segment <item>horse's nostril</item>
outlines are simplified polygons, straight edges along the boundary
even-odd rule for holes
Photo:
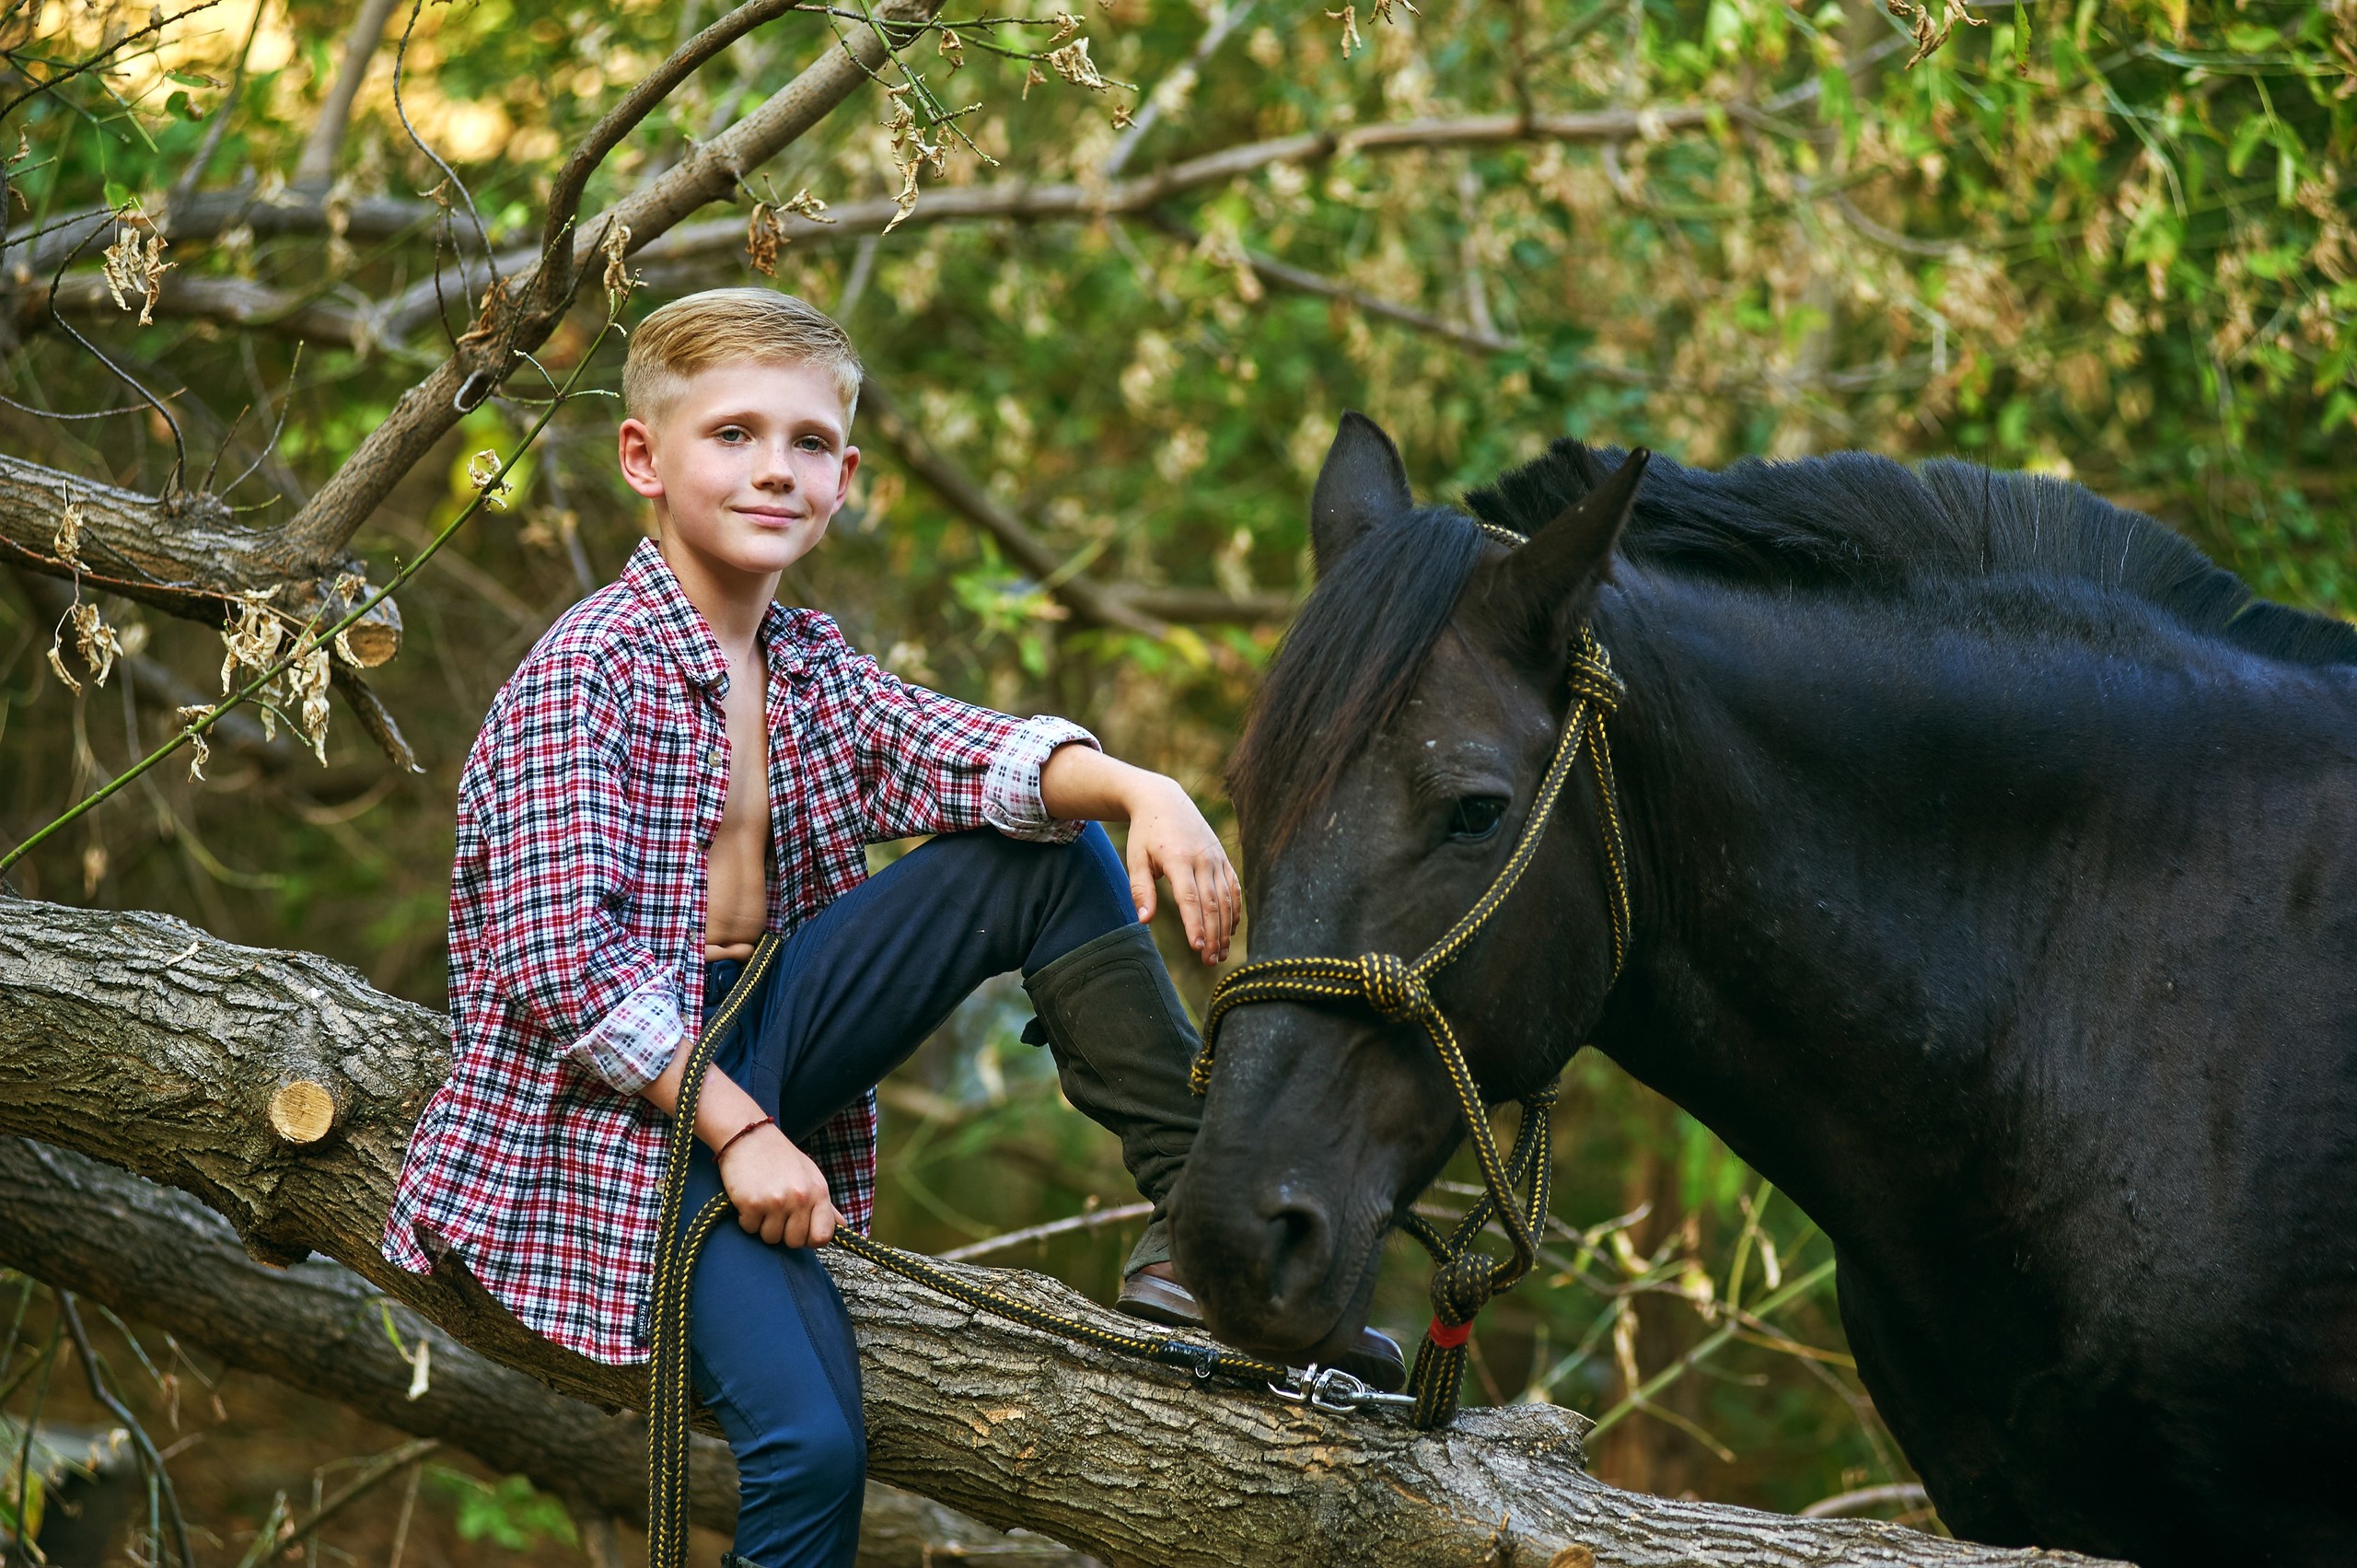
[[[1291,1192],[1280,1192],[1277,1203],[1266,1213],[1271,1257],[1271,1283],[1272,1297],[1279,1303],[1290,1302],[1297,1294],[1316,1289],[1324,1281],[1330,1262],[1330,1227],[1323,1206],[1315,1201]]]

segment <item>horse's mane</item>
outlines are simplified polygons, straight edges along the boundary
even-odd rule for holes
[[[1726,580],[1802,587],[1852,587],[1894,590],[1931,581],[2010,576],[2080,583],[2148,602],[2192,632],[2282,662],[2305,665],[2357,663],[2357,628],[2259,598],[2235,575],[2213,564],[2199,549],[2152,517],[2116,505],[2074,482],[2038,474],[1997,471],[1954,459],[1935,459],[1912,469],[1880,456],[1852,452],[1785,463],[1747,459],[1723,470],[1691,470],[1656,458],[1648,470],[1620,553],[1632,562]],[[1465,505],[1480,519],[1526,533],[1535,532],[1618,467],[1624,454],[1565,438],[1538,459],[1465,497]]]
[[[1619,552],[1628,561],[1674,573],[1769,587],[1895,593],[1923,586],[2001,577],[2089,587],[2142,600],[2190,632],[2288,665],[2357,665],[2357,627],[2265,600],[2167,527],[2066,481],[1939,459],[1912,469],[1876,455],[1847,453],[1794,461],[1743,460],[1723,470],[1690,469],[1655,457]],[[1231,797],[1271,850],[1282,845],[1330,789],[1346,763],[1399,711],[1480,557],[1482,536],[1463,513],[1439,506],[1421,508],[1362,537],[1319,581],[1269,670],[1229,770]],[[1618,468],[1625,453],[1564,438],[1538,458],[1463,497],[1471,517],[1526,534],[1536,533]]]

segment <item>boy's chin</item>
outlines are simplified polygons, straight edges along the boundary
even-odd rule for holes
[[[764,575],[779,572],[801,559],[824,533],[821,529],[798,528],[790,532],[731,530],[720,539],[682,540],[685,547],[710,568],[749,575]]]

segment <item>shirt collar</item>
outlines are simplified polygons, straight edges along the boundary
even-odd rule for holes
[[[726,691],[726,665],[718,644],[707,622],[687,598],[678,579],[652,540],[644,540],[634,548],[621,579],[649,613],[660,642],[694,685]],[[793,626],[793,612],[772,600],[764,612],[760,636],[767,668],[773,676],[800,676],[807,668],[807,654]]]

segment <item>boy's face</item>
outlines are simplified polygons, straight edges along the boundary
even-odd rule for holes
[[[860,454],[847,443],[849,419],[830,373],[816,366],[747,364],[717,366],[691,376],[670,407],[650,420],[626,419],[619,431],[620,464],[632,489],[656,503],[667,557],[679,550],[708,573],[765,576],[780,572],[815,546],[847,494]]]

